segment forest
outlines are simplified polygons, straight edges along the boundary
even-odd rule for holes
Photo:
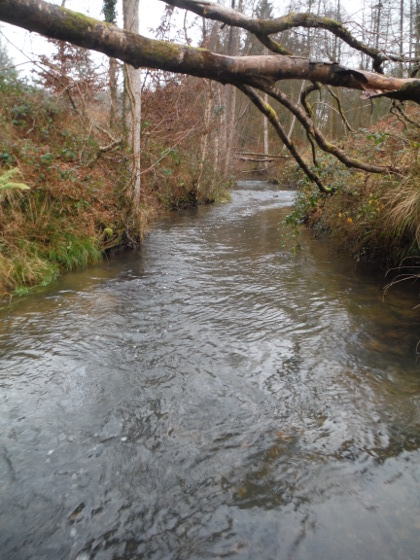
[[[366,0],[357,10],[341,0],[299,0],[286,3],[264,0],[231,0],[223,2],[167,0],[161,22],[152,39],[139,36],[139,21],[147,4],[144,0],[102,1],[102,22],[71,11],[71,2],[56,4],[26,0],[4,1],[0,5],[0,20],[49,37],[50,53],[32,60],[30,76],[20,74],[9,54],[4,34],[0,39],[0,295],[8,300],[36,286],[46,286],[60,274],[99,261],[107,250],[137,245],[156,217],[163,212],[193,205],[227,200],[230,187],[236,179],[259,177],[300,190],[297,202],[287,219],[293,231],[304,222],[318,234],[328,235],[358,259],[373,259],[386,266],[398,265],[419,255],[420,229],[419,147],[420,61],[420,8],[418,0]],[[99,65],[92,51],[102,52],[108,57]]]

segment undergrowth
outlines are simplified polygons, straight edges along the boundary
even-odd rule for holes
[[[374,260],[386,267],[398,265],[408,257],[420,256],[420,163],[418,158],[420,145],[419,130],[414,119],[420,120],[420,111],[412,107],[410,113],[412,123],[406,122],[402,124],[401,120],[391,116],[370,129],[359,130],[345,145],[347,153],[370,162],[399,169],[400,173],[369,174],[353,169],[347,169],[329,155],[318,158],[316,170],[326,184],[333,187],[333,194],[322,194],[300,174],[296,204],[286,220],[288,224],[295,228],[301,223],[306,223],[316,234],[329,236],[339,248],[348,252],[357,260]]]
[[[14,295],[24,294],[36,286],[46,286],[64,272],[82,268],[101,259],[105,251],[121,245],[137,245],[154,219],[162,212],[207,202],[223,200],[228,185],[217,177],[211,160],[203,165],[199,157],[200,133],[192,129],[195,135],[187,136],[188,142],[173,142],[174,124],[162,117],[161,107],[152,97],[160,92],[150,92],[146,98],[146,117],[143,121],[144,139],[142,146],[142,181],[140,207],[133,209],[130,181],[131,156],[123,140],[124,135],[122,115],[111,130],[109,124],[109,109],[103,95],[97,94],[83,98],[54,94],[20,80],[15,72],[1,71],[0,76],[0,301],[7,301]]]
[[[126,156],[121,151],[103,155],[99,146],[107,141],[99,130],[87,125],[87,116],[73,111],[62,101],[24,83],[15,76],[9,77],[2,75],[0,79],[0,297],[26,293],[31,287],[50,284],[61,272],[80,268],[99,260],[105,250],[121,242],[125,228],[124,188]]]

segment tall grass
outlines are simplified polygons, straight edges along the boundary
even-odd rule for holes
[[[420,166],[417,165],[411,170],[409,175],[387,192],[385,196],[386,206],[385,221],[384,226],[389,235],[397,243],[405,243],[407,246],[407,253],[418,253],[420,249]]]
[[[79,268],[83,268],[90,264],[97,262],[102,259],[102,254],[98,246],[98,240],[92,237],[83,238],[73,235],[67,234],[62,237],[55,238],[52,242],[52,246],[48,252],[48,260],[59,265],[64,271],[71,271]]]
[[[0,242],[0,293],[2,296],[9,295],[14,293],[18,294],[25,293],[30,286],[39,285],[47,285],[55,279],[59,273],[59,267],[55,264],[50,262],[41,254],[39,244],[21,239],[16,244]]]

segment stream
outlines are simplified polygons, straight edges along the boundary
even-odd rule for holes
[[[230,203],[182,211],[160,219],[138,252],[125,252],[89,269],[64,276],[52,286],[22,300],[0,314],[0,560],[220,559],[285,560],[417,560],[420,546],[420,367],[415,350],[420,337],[418,285],[405,282],[383,293],[384,275],[372,267],[359,265],[303,230],[299,248],[282,221],[289,212],[295,194],[260,181],[239,182]]]

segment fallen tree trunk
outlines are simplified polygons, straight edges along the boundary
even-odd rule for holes
[[[279,155],[267,154],[256,152],[241,151],[239,152],[234,152],[237,158],[242,161],[262,161],[260,162],[268,161],[272,162],[273,161],[281,159],[289,159],[290,156],[284,155]]]
[[[239,161],[253,162],[268,163],[275,161],[275,159],[274,158],[266,157],[262,155],[263,156],[258,157],[254,156],[238,156]]]
[[[287,55],[229,56],[219,54],[203,49],[150,39],[122,30],[115,26],[40,0],[0,0],[0,20],[55,39],[66,40],[76,45],[101,52],[111,57],[117,58],[137,68],[142,66],[201,77],[235,85],[245,85],[257,87],[272,84],[281,80],[302,79],[338,87],[350,88],[362,91],[366,97],[384,96],[401,100],[410,100],[420,104],[420,80],[388,77],[376,73],[346,68],[336,63],[312,61],[304,57]]]

